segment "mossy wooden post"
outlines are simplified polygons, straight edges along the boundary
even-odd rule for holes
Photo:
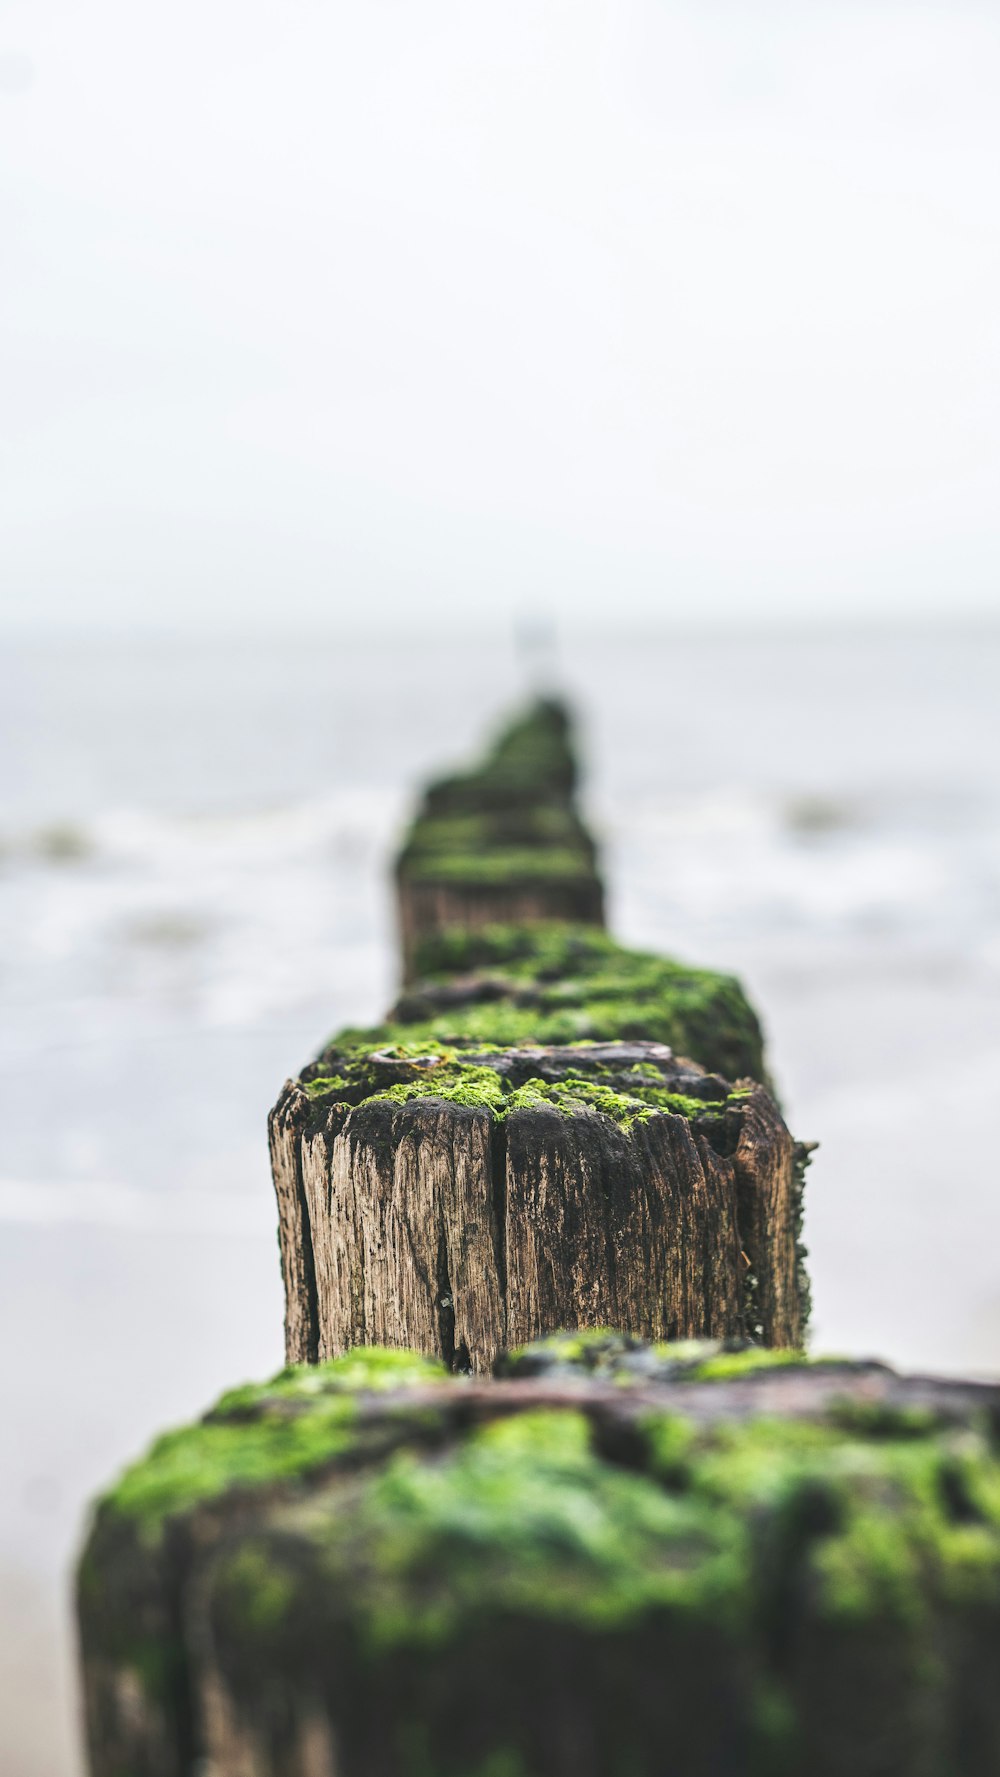
[[[421,940],[413,956],[416,979],[408,985],[383,1024],[365,1034],[371,1045],[440,1043],[466,1048],[488,1041],[501,1045],[626,1041],[646,1041],[668,1045],[675,1053],[731,1080],[746,1078],[769,1084],[760,1021],[735,977],[620,945],[605,932],[586,926],[544,922],[525,927],[453,928]]]
[[[409,979],[417,946],[426,936],[453,928],[478,929],[501,923],[528,925],[539,920],[564,920],[603,925],[605,893],[597,868],[595,845],[575,806],[576,765],[568,716],[561,704],[543,699],[504,730],[479,768],[431,783],[397,857],[396,876],[404,972]]]
[[[658,1347],[598,1335],[559,1339],[509,1359],[503,1380],[455,1382],[409,1355],[364,1352],[233,1393],[202,1423],[165,1437],[99,1506],[79,1572],[79,1606],[91,1777],[553,1777],[995,1777],[1000,1767],[1000,1388],[899,1377],[878,1364],[808,1363],[790,1353]]]
[[[289,1362],[331,1357],[356,1345],[384,1344],[436,1355],[458,1370],[487,1371],[501,1349],[559,1328],[614,1325],[651,1338],[746,1335],[768,1346],[793,1347],[801,1342],[806,1304],[797,1244],[803,1159],[766,1090],[750,1081],[730,1086],[657,1043],[410,1052],[332,1048],[284,1092],[270,1119],[287,1297],[286,1339]]]

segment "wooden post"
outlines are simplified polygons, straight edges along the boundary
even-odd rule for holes
[[[711,1347],[676,1351],[600,1336],[564,1338],[510,1360],[510,1380],[451,1382],[403,1353],[366,1353],[286,1373],[264,1388],[235,1390],[205,1421],[163,1439],[99,1507],[80,1569],[79,1602],[91,1777],[577,1777],[877,1777],[995,1777],[1000,1765],[1000,1470],[1000,1388],[899,1377],[878,1364],[808,1364],[792,1355]]]
[[[504,731],[478,769],[431,783],[396,860],[396,878],[405,976],[411,977],[416,949],[426,936],[453,928],[482,929],[496,924],[562,920],[604,925],[604,896],[593,842],[573,801],[577,774],[568,714],[560,704],[543,699]]]
[[[289,1361],[331,1357],[356,1345],[384,1344],[436,1355],[458,1370],[486,1371],[503,1348],[560,1328],[612,1325],[655,1339],[744,1335],[774,1347],[801,1344],[805,1307],[797,1248],[802,1158],[767,1091],[750,1081],[733,1086],[652,1043],[612,1044],[416,1053],[330,1049],[282,1094],[269,1122],[287,1297],[286,1346]]]

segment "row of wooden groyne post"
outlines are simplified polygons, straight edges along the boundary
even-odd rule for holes
[[[164,1435],[97,1505],[79,1570],[77,1599],[91,1777],[993,1777],[1000,1773],[1000,1388],[898,1375],[881,1363],[805,1359],[809,1295],[800,1230],[808,1145],[789,1133],[770,1082],[757,1018],[735,979],[620,946],[607,934],[597,850],[577,807],[576,763],[566,711],[544,700],[510,725],[478,768],[430,784],[397,859],[404,984],[381,1026],[339,1032],[282,1092],[268,1122],[285,1288],[287,1368],[268,1383],[234,1388],[198,1423]]]

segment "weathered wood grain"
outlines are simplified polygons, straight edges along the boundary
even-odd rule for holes
[[[803,1317],[797,1269],[795,1145],[768,1093],[751,1083],[735,1088],[652,1043],[403,1054],[325,1051],[321,1072],[287,1088],[272,1118],[281,1239],[288,1302],[288,1360],[334,1356],[359,1344],[388,1344],[434,1355],[460,1370],[487,1371],[500,1350],[560,1328],[611,1325],[654,1339],[747,1334],[771,1346],[794,1346],[802,1341]]]

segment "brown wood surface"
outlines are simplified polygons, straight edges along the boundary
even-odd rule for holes
[[[310,1106],[301,1087],[290,1082],[271,1117],[271,1134],[287,1300],[286,1349],[289,1362],[334,1356],[358,1344],[388,1344],[436,1355],[460,1370],[487,1371],[501,1350],[558,1329],[607,1325],[653,1339],[747,1335],[769,1346],[795,1346],[802,1338],[802,1307],[796,1287],[793,1141],[768,1093],[754,1085],[724,1119],[656,1112],[626,1128],[596,1109],[565,1110],[544,1103],[506,1115],[428,1094],[401,1104],[377,1095],[355,1105]],[[666,1086],[725,1092],[689,1063],[675,1063],[659,1045],[609,1045],[602,1049],[507,1052],[522,1072],[559,1075],[620,1052],[628,1065],[655,1053]]]

